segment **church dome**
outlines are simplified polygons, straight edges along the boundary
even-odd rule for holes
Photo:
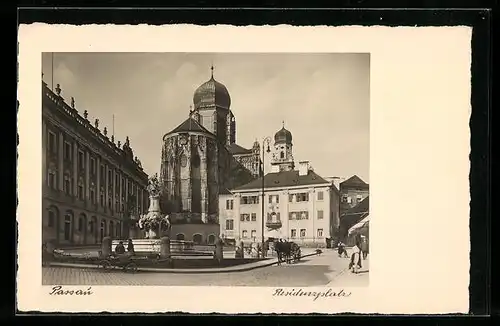
[[[284,128],[284,126],[283,125],[282,129],[277,132],[274,137],[275,143],[280,143],[291,144],[292,142],[292,136],[291,132]]]
[[[213,74],[213,66],[211,79],[199,86],[194,93],[193,100],[195,110],[196,109],[200,109],[208,107],[216,107],[224,109],[229,110],[231,102],[230,96],[226,86],[219,82],[214,79]]]

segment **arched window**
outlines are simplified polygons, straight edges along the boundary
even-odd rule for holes
[[[280,158],[283,159],[285,156],[284,152],[282,151],[280,154]]]
[[[72,213],[73,212],[69,211],[65,214],[64,231],[64,240],[69,241],[71,240],[71,229],[72,217]]]
[[[59,212],[56,206],[51,206],[48,212],[48,219],[47,224],[49,227],[53,227],[57,225],[58,218]]]
[[[116,237],[119,237],[117,238],[121,237],[121,225],[122,224],[118,223],[116,225],[116,234],[115,232]]]
[[[182,241],[185,240],[185,235],[182,233],[180,233],[176,235],[176,240]]]
[[[203,240],[203,238],[201,234],[194,234],[193,237],[193,242],[196,244],[201,244]]]
[[[111,236],[115,235],[113,233],[114,229],[115,230],[113,221],[110,221],[109,224],[109,231],[108,235]]]
[[[216,240],[216,236],[214,234],[210,234],[208,237],[208,243],[210,244],[214,244]]]
[[[85,216],[86,218],[85,214],[81,213],[78,222],[78,231],[80,232],[84,232],[85,220]]]

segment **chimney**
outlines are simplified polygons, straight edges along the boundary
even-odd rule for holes
[[[299,164],[299,176],[303,176],[308,174],[308,172],[310,169],[309,161],[300,161]]]

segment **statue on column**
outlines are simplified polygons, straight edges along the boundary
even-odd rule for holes
[[[140,216],[138,223],[138,225],[141,230],[145,230],[147,239],[157,239],[162,237],[166,233],[169,235],[171,229],[171,225],[169,216],[162,213],[160,206],[161,186],[157,174],[156,174],[149,178],[149,183],[147,189],[149,193],[150,202],[150,206],[147,213]]]

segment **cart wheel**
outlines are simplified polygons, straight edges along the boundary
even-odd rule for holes
[[[111,265],[109,261],[107,260],[103,260],[99,263],[99,267],[103,269],[105,271],[110,271],[111,267]]]
[[[128,263],[125,267],[125,271],[129,271],[133,273],[137,272],[137,265],[135,263],[132,262]]]

